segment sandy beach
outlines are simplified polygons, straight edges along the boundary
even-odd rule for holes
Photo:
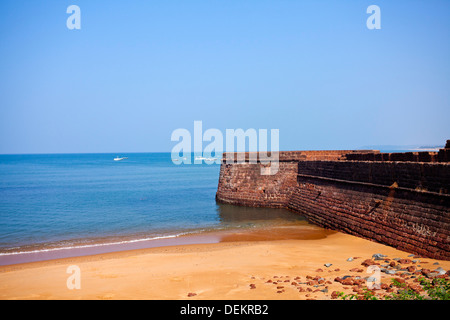
[[[316,299],[329,300],[335,290],[350,293],[356,290],[354,285],[345,285],[335,280],[346,275],[364,277],[371,276],[362,262],[377,253],[385,254],[389,260],[396,258],[411,259],[410,254],[374,242],[337,232],[311,229],[311,233],[296,233],[296,227],[288,226],[263,230],[238,232],[222,234],[219,243],[190,244],[142,249],[21,264],[0,267],[0,299],[153,299],[176,300],[181,299],[228,300]],[[434,270],[437,266],[449,271],[450,262],[419,258],[415,262],[403,261],[416,269],[427,268]],[[67,273],[68,266],[79,266],[80,289],[68,289],[67,282],[71,274]],[[381,283],[390,283],[390,278],[397,276],[381,273]],[[347,261],[351,256],[354,261]]]

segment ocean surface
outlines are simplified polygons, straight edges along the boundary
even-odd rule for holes
[[[117,154],[53,154],[31,155],[0,155],[0,261],[6,257],[81,248],[96,247],[178,237],[187,234],[195,234],[219,230],[250,228],[306,222],[304,217],[286,210],[241,207],[216,203],[215,198],[218,183],[220,164],[173,164],[170,153],[131,153],[121,155],[129,158],[122,161],[113,161]]]

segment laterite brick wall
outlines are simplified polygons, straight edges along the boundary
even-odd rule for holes
[[[287,208],[305,215],[311,222],[324,227],[344,232],[379,242],[410,252],[433,258],[450,260],[450,166],[448,155],[450,143],[437,153],[382,154],[376,151],[304,151],[279,152],[279,171],[274,175],[261,175],[262,163],[222,163],[216,197],[217,201],[239,205],[259,207]],[[391,159],[403,159],[403,161],[391,161]],[[245,153],[247,160],[250,153]]]
[[[348,161],[338,162],[314,162],[299,162],[298,187],[287,204],[290,209],[305,215],[309,221],[320,226],[348,233],[392,246],[405,251],[439,259],[450,260],[450,197],[447,186],[442,187],[443,176],[449,178],[450,163],[390,163],[352,162]]]

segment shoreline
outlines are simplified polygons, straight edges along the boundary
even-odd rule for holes
[[[324,234],[296,234],[295,227],[276,227],[269,230],[242,231],[224,234],[219,242],[209,243],[174,245],[128,250],[4,266],[0,266],[0,299],[73,299],[102,300],[106,299],[195,300],[250,300],[331,299],[334,291],[352,292],[353,286],[344,286],[333,279],[347,275],[364,277],[371,276],[360,263],[378,253],[387,255],[388,259],[398,258],[409,259],[410,254],[381,244],[338,232],[328,232]],[[80,268],[81,289],[67,289],[68,277],[67,268],[74,265]],[[420,262],[414,265],[424,268],[441,267],[450,270],[450,262],[426,258],[419,258]],[[393,276],[382,273],[382,282],[388,282]],[[317,277],[324,278],[325,284],[312,284]],[[350,257],[356,258],[350,262],[346,260]],[[324,265],[330,263],[330,268]]]
[[[111,253],[123,251],[154,248],[171,246],[197,244],[207,244],[234,241],[256,241],[286,239],[301,239],[322,237],[333,231],[327,230],[308,223],[304,220],[305,223],[285,223],[280,225],[260,226],[248,228],[241,228],[198,230],[171,235],[134,239],[132,238],[118,239],[105,242],[100,242],[69,247],[61,247],[37,249],[32,251],[17,252],[9,253],[0,253],[0,267],[11,265],[85,256]],[[282,232],[273,232],[281,228]],[[271,232],[264,232],[269,229]]]

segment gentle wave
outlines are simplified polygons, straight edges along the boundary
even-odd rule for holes
[[[135,243],[155,240],[175,238],[181,236],[188,234],[190,234],[188,232],[180,233],[175,235],[159,236],[148,238],[136,239],[111,242],[91,244],[85,245],[72,246],[52,248],[47,248],[35,250],[25,251],[20,251],[8,252],[0,253],[0,256],[7,256],[23,254],[31,254],[49,252],[64,250],[79,249],[92,248],[106,246],[115,245],[119,245]]]
[[[15,247],[5,248],[2,250],[11,250],[10,252],[0,252],[0,257],[7,256],[34,254],[71,250],[91,248],[97,248],[118,245],[124,245],[142,242],[175,238],[187,235],[197,235],[220,231],[231,230],[253,229],[258,227],[263,228],[269,226],[278,225],[272,221],[272,223],[261,221],[254,223],[254,221],[238,225],[230,225],[214,226],[205,228],[186,230],[182,232],[178,231],[176,234],[162,235],[128,240],[112,241],[107,241],[90,244],[71,245],[58,247],[50,247],[33,250],[23,250],[24,246],[20,247]],[[286,225],[286,221],[285,223],[281,223],[281,225]],[[11,251],[15,249],[19,251]]]

